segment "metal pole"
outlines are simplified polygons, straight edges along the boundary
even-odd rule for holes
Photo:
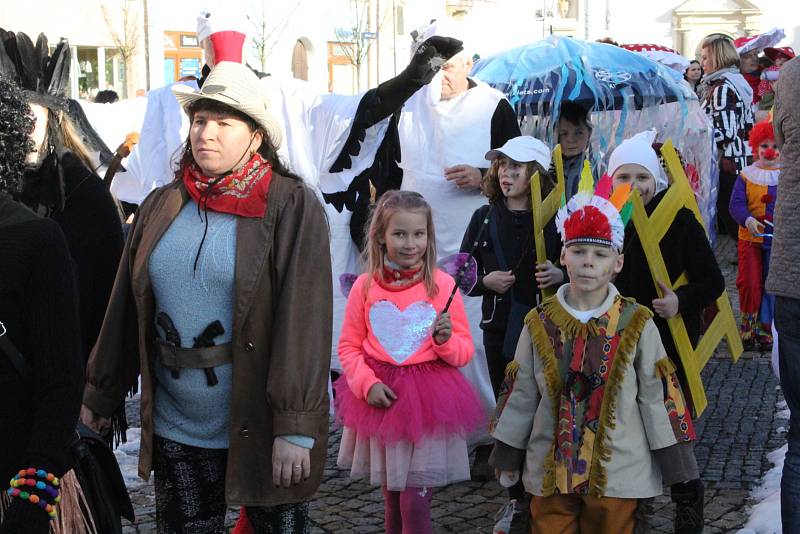
[[[146,67],[145,71],[146,75],[146,88],[148,92],[151,87],[150,62],[149,37],[149,23],[148,4],[148,0],[143,0],[143,11],[144,33],[144,37],[145,59]]]
[[[392,30],[393,38],[393,76],[397,76],[397,36],[396,13],[396,1],[392,0],[392,18],[393,26]]]
[[[376,52],[377,56],[376,65],[376,85],[380,83],[381,79],[380,74],[381,48],[380,44],[381,42],[381,17],[380,0],[376,0]]]

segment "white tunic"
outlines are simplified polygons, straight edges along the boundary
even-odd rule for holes
[[[420,192],[432,207],[437,245],[437,253],[440,259],[458,252],[466,229],[474,211],[487,201],[477,190],[464,191],[444,178],[444,169],[459,164],[466,164],[478,168],[488,168],[489,162],[483,157],[491,147],[491,120],[504,94],[475,79],[477,85],[449,100],[438,100],[441,85],[437,81],[439,73],[433,82],[416,93],[405,103],[398,126],[402,158],[400,166],[403,171],[402,189]],[[476,389],[489,414],[494,410],[495,402],[479,325],[481,320],[481,297],[463,299],[476,349],[473,359],[462,371]],[[484,430],[481,435],[471,437],[472,444],[487,443],[492,440]]]

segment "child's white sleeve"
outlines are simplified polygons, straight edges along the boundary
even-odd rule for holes
[[[674,366],[669,370],[670,363],[661,341],[659,332],[652,319],[648,319],[641,333],[637,347],[634,365],[638,384],[637,401],[650,449],[655,450],[671,446],[681,441],[690,441],[688,433],[680,429],[680,416],[689,417],[685,410],[680,414],[680,408],[685,406],[682,398],[674,399],[669,395],[665,380],[677,381],[674,376]]]
[[[509,364],[506,371],[506,377],[497,404],[495,415],[490,427],[490,433],[496,439],[514,448],[526,450],[533,425],[533,420],[541,397],[535,377],[533,347],[530,334],[526,326],[522,331],[516,350],[514,361]]]

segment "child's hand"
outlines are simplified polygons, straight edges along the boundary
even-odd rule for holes
[[[678,297],[671,287],[659,280],[658,284],[662,291],[664,297],[655,299],[652,302],[653,309],[661,318],[668,319],[678,314],[679,306]]]
[[[437,345],[445,344],[450,339],[452,332],[452,324],[449,313],[443,313],[438,317],[434,327],[434,340]]]
[[[759,234],[764,232],[765,226],[763,223],[761,223],[752,217],[748,217],[745,224],[747,229],[749,230],[751,234]]]
[[[375,384],[368,390],[367,401],[370,406],[382,408],[388,408],[397,398],[396,394],[386,385],[380,382]]]
[[[557,268],[550,260],[536,265],[537,272],[535,274],[536,281],[540,289],[559,284],[563,282],[564,277],[561,269]]]
[[[483,284],[492,291],[498,294],[505,294],[514,283],[515,281],[515,277],[512,273],[512,271],[492,271],[483,278]]]
[[[520,474],[520,470],[515,470],[511,471],[505,470],[495,469],[495,475],[497,479],[503,487],[509,488],[515,485],[519,480]]]

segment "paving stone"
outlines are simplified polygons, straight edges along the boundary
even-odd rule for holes
[[[785,444],[785,433],[776,430],[788,422],[776,417],[776,403],[782,400],[779,387],[769,367],[769,354],[747,353],[735,364],[731,361],[724,342],[702,372],[709,405],[696,424],[698,439],[695,450],[702,478],[706,486],[705,534],[733,533],[746,522],[750,491],[771,465],[765,454]],[[381,490],[364,482],[349,480],[349,472],[335,466],[341,431],[332,426],[327,460],[322,485],[310,508],[313,534],[334,533],[339,534],[383,532],[383,503]],[[493,525],[495,513],[507,502],[507,492],[494,481],[482,482],[468,481],[435,490],[432,503],[434,533],[490,533]],[[155,532],[155,516],[152,484],[146,484],[131,493],[138,520],[133,526],[125,522],[123,534],[142,534]],[[721,238],[716,252],[734,310],[739,308],[735,285],[736,268],[729,262],[736,254],[735,244],[727,238]],[[673,528],[674,505],[669,498],[669,488],[665,488],[665,495],[654,498],[651,531],[655,533],[671,533]],[[138,424],[138,398],[128,402],[126,410],[133,425]],[[235,523],[238,512],[231,508],[226,521],[228,529]]]

